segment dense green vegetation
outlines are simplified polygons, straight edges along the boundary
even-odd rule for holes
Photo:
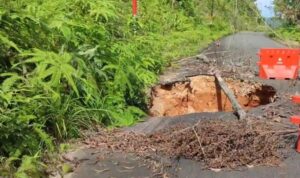
[[[292,26],[284,26],[277,29],[276,28],[276,32],[278,32],[280,36],[278,37],[281,38],[283,40],[287,41],[287,43],[292,42],[292,41],[300,43],[300,26],[294,25]]]
[[[139,121],[145,114],[147,107],[146,91],[156,80],[157,76],[174,59],[193,54],[212,41],[234,31],[234,25],[239,30],[257,27],[257,22],[260,18],[255,18],[254,5],[252,0],[243,1],[239,6],[239,11],[235,11],[235,1],[231,0],[198,1],[194,0],[162,0],[140,1],[140,15],[136,18],[131,17],[131,2],[127,0],[0,0],[0,143],[0,157],[1,164],[0,175],[13,175],[17,177],[38,177],[45,166],[38,161],[42,155],[41,150],[54,151],[55,145],[67,139],[80,136],[80,129],[91,129],[96,125],[101,124],[114,127],[131,125]]]
[[[296,0],[275,0],[274,2],[275,6],[275,10],[277,14],[276,18],[281,20],[282,21],[282,25],[280,28],[276,29],[276,32],[278,32],[280,36],[284,40],[300,42],[300,1]]]

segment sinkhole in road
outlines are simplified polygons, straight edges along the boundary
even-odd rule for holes
[[[215,112],[232,111],[232,106],[229,100],[218,84],[214,76],[197,76],[193,77],[190,77],[188,82],[179,82],[167,85],[159,85],[152,88],[149,110],[149,115],[155,117],[184,115],[186,114],[204,112]],[[276,90],[273,87],[254,82],[240,80],[228,78],[223,79],[233,92],[241,106],[247,110],[261,105],[265,105],[273,102],[276,94]]]

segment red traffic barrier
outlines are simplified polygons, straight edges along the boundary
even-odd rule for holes
[[[300,153],[300,116],[292,116],[290,119],[291,122],[295,124],[299,125],[298,138],[297,140],[296,151]]]
[[[300,49],[296,49],[274,48],[262,48],[264,49],[260,49],[259,58],[260,56],[260,61],[258,62],[259,68],[259,77],[265,79],[278,79],[282,80],[287,79],[296,79],[298,78],[298,74],[300,58]]]
[[[299,124],[300,126],[300,116],[292,116],[290,119],[290,121],[294,124]]]
[[[295,124],[299,125],[299,129],[297,143],[297,152],[299,152],[300,154],[300,116],[292,116],[290,119],[290,123],[291,121],[294,125]],[[300,96],[298,95],[294,96],[292,96],[292,101],[295,103],[300,104]]]
[[[297,104],[300,104],[300,96],[298,95],[296,96],[292,96],[292,101]]]

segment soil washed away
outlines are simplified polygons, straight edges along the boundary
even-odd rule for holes
[[[213,76],[198,76],[189,78],[189,82],[183,82],[166,85],[159,85],[153,88],[151,94],[151,103],[149,113],[152,117],[170,116],[174,116],[200,112],[211,112],[232,111],[232,106],[229,100],[225,94],[221,89]],[[261,105],[265,105],[273,102],[276,94],[276,92],[273,87],[251,82],[245,82],[238,80],[228,78],[224,79],[229,88],[233,91],[239,102],[242,107],[247,110]]]

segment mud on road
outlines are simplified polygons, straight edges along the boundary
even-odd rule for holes
[[[188,81],[197,77],[204,78],[211,80],[207,75],[214,69],[219,69],[222,76],[232,81],[230,85],[233,90],[241,81],[246,89],[253,87],[251,83],[258,86],[248,92],[254,94],[256,101],[249,105],[252,107],[247,107],[247,102],[251,101],[248,96],[239,100],[248,110],[247,114],[252,117],[287,125],[294,127],[289,122],[289,116],[300,113],[300,109],[291,103],[290,96],[296,93],[300,88],[299,82],[295,81],[268,81],[262,80],[257,77],[258,70],[256,64],[258,60],[257,54],[260,48],[272,47],[284,47],[284,46],[270,39],[261,33],[247,32],[243,32],[220,39],[220,46],[213,44],[196,56],[180,60],[171,68],[162,75],[159,82],[154,90],[156,90],[153,94],[173,99],[175,103],[167,102],[156,108],[152,115],[156,117],[150,117],[144,122],[130,128],[125,128],[124,132],[132,132],[146,134],[152,133],[177,124],[194,124],[201,120],[233,120],[238,118],[230,111],[230,105],[224,105],[221,101],[223,108],[218,108],[218,102],[211,102],[211,108],[207,104],[195,104],[195,101],[200,102],[196,90],[200,90],[203,86],[197,89],[197,86],[191,87],[199,78],[193,82]],[[134,155],[129,154],[125,155],[121,153],[110,154],[97,163],[98,157],[102,155],[98,149],[92,149],[84,148],[66,155],[71,159],[87,160],[80,163],[73,174],[66,175],[69,177],[75,178],[84,177],[89,178],[100,177],[153,177],[161,177],[165,176],[164,174],[154,175],[152,171],[140,160]],[[292,178],[299,177],[300,171],[300,156],[293,151],[293,145],[291,145],[289,151],[289,157],[277,167],[269,167],[261,166],[232,171],[213,170],[201,170],[201,163],[191,160],[181,158],[174,160],[170,160],[166,158],[160,158],[161,161],[170,165],[169,170],[173,172],[172,177],[187,177],[191,178],[195,177],[212,178],[238,178],[242,177],[253,178],[277,177]],[[209,100],[214,101],[217,96],[213,81],[205,81],[205,84],[212,88],[211,90],[201,94],[206,97],[211,96],[211,98],[203,98]],[[260,88],[265,85],[274,89],[272,94],[266,92],[260,96],[255,94],[255,90]],[[240,91],[243,91],[242,87],[236,87],[237,91],[234,93],[238,96],[243,96]],[[196,97],[192,100],[181,100],[187,96]],[[168,113],[165,105],[172,105],[168,109],[177,108],[173,111],[168,111]],[[222,101],[226,101],[226,97],[220,94]],[[173,89],[179,91],[172,94]],[[296,135],[290,138],[296,140]],[[184,107],[175,108],[175,105]],[[176,98],[175,95],[183,95]],[[264,102],[267,98],[268,102]]]

